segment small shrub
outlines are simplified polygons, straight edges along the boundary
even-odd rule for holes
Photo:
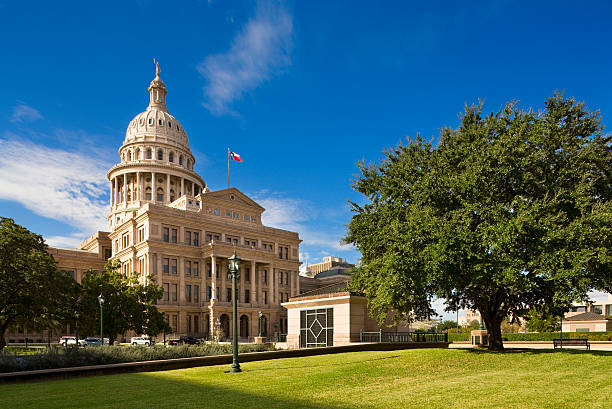
[[[0,353],[0,372],[10,372],[28,370],[44,369],[130,362],[218,355],[233,353],[231,344],[207,343],[199,346],[191,345],[183,345],[168,347],[158,345],[150,347],[142,346],[112,346],[75,348],[53,347],[42,353],[20,356],[9,351]],[[261,344],[239,344],[240,353],[274,350],[272,346]]]

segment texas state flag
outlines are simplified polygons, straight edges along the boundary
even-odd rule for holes
[[[230,159],[234,160],[235,161],[242,162],[240,155],[234,152],[230,152]]]

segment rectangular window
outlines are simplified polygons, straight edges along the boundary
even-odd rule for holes
[[[191,245],[191,232],[187,230],[185,230],[185,244],[190,245]]]
[[[245,288],[244,295],[244,302],[246,303],[250,303],[250,290],[246,289]]]
[[[214,234],[213,237],[214,240],[221,240],[221,235],[219,234]]]
[[[266,306],[268,303],[268,296],[267,291],[263,291],[263,302]]]
[[[199,247],[199,232],[193,232],[193,245],[197,247],[198,245]]]
[[[612,316],[612,304],[608,304],[607,306],[606,304],[606,314],[604,315],[608,316]]]
[[[211,286],[207,286],[207,297],[206,299],[207,301],[212,299],[212,288]]]
[[[212,241],[212,234],[206,234],[206,242],[208,242]]]
[[[111,249],[107,248],[105,248],[104,251],[104,256],[105,260],[107,260],[112,257],[112,253]]]
[[[191,274],[191,261],[185,261],[185,276],[190,276]]]
[[[226,288],[226,301],[230,302],[232,301],[231,294],[231,290],[233,289],[229,288]]]
[[[226,211],[226,217],[231,218],[232,215],[230,211]]]
[[[267,272],[268,274],[267,270],[264,269],[263,272],[262,276],[262,280],[264,284],[267,284]]]
[[[199,262],[193,262],[193,273],[194,277],[197,277],[199,274]]]
[[[214,209],[214,214],[218,216],[220,215],[220,213],[219,209]]]
[[[193,317],[194,321],[194,329],[195,333],[199,333],[199,317],[198,315],[194,315]]]
[[[169,242],[169,228],[167,227],[163,227],[163,241],[165,242]]]
[[[173,302],[177,301],[177,284],[172,284],[172,300]]]
[[[246,222],[250,221],[250,217],[249,215],[246,215],[245,214],[244,219]]]
[[[178,331],[178,315],[172,315],[172,323],[171,328],[172,326],[173,331]]]
[[[233,218],[237,220],[238,218],[239,220],[239,214],[235,212],[233,214]]]
[[[199,294],[199,285],[194,285],[193,288],[193,299],[195,303],[199,302],[200,295]]]
[[[211,266],[212,265],[208,264],[206,266],[206,274],[208,278],[212,277]]]
[[[173,243],[177,243],[177,229],[171,229],[171,242]]]
[[[163,258],[163,274],[169,274],[169,258]]]
[[[245,272],[244,276],[245,282],[250,282],[250,269],[248,266],[246,269],[245,267]]]
[[[251,219],[252,223],[256,223],[257,221],[255,216],[251,216]]]
[[[333,308],[322,309],[302,310],[300,312],[300,339],[299,344],[300,348],[333,346]]]
[[[597,314],[603,314],[603,310],[602,305],[593,305],[593,309],[592,311]]]
[[[185,294],[186,300],[187,302],[191,302],[192,296],[191,290],[191,286],[190,284],[186,284],[185,287]]]
[[[219,301],[220,301],[221,296],[220,295],[220,287],[216,287],[216,300]]]
[[[177,266],[178,264],[177,259],[172,259],[171,262],[171,272],[173,275],[177,275]]]

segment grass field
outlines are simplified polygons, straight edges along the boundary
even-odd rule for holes
[[[229,365],[168,371],[81,378],[77,379],[12,385],[0,385],[0,407],[7,408],[289,408],[604,408],[612,408],[612,352],[544,351],[494,353],[466,350],[424,349],[418,350],[360,352],[244,363],[242,374],[228,374]]]

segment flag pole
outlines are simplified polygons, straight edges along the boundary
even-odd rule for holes
[[[228,183],[228,190],[230,187],[230,149],[228,146],[227,157],[227,166],[228,180],[227,185]]]

